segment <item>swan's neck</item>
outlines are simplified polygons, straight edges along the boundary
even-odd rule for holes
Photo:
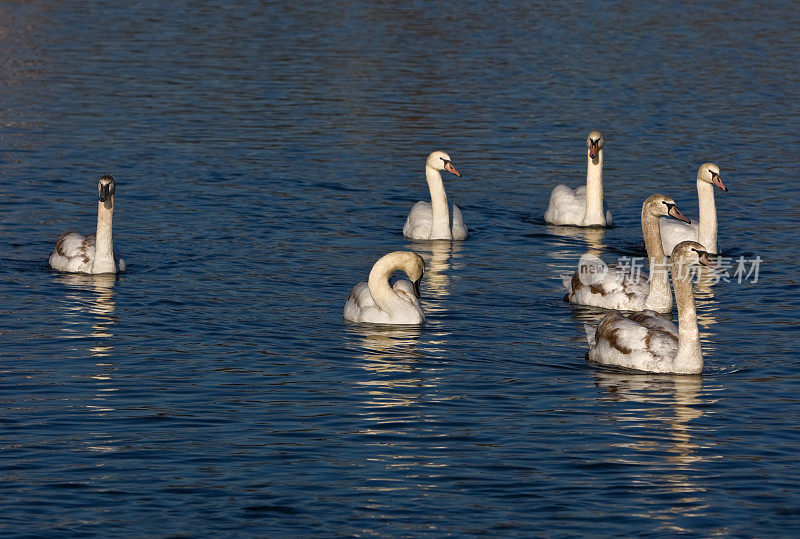
[[[430,192],[432,209],[432,224],[429,239],[452,239],[448,204],[441,173],[432,167],[426,165],[426,177]]]
[[[389,283],[389,278],[392,273],[397,270],[404,270],[404,265],[402,261],[395,258],[381,258],[373,267],[369,275],[368,282],[368,287],[373,300],[376,306],[382,311],[390,315],[390,317],[396,317],[403,313],[414,311],[416,314],[416,309],[406,301],[401,298],[392,288]]]
[[[683,373],[696,374],[702,372],[703,362],[695,305],[689,268],[683,265],[677,260],[673,260],[672,268],[678,315],[678,352],[673,362],[673,368],[675,373]]]
[[[587,148],[587,160],[586,201],[586,212],[583,225],[588,226],[594,225],[605,226],[606,222],[603,207],[603,190],[602,179],[603,157],[603,149],[598,150],[597,157],[593,160],[588,154]]]
[[[115,262],[114,264],[112,229],[113,213],[113,197],[105,202],[98,202],[98,216],[96,234],[96,245],[95,256],[92,271],[95,273],[109,273],[116,272]],[[105,206],[108,201],[108,207]]]
[[[706,250],[712,253],[717,253],[717,217],[715,203],[714,185],[713,185],[698,179],[697,184],[699,208],[698,241],[703,245]]]
[[[648,212],[647,214],[643,208],[641,219],[642,230],[650,268],[650,287],[644,308],[664,312],[672,311],[672,296],[669,283],[668,266],[667,266],[660,235],[660,218]]]

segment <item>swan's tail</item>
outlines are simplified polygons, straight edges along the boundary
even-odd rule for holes
[[[585,324],[584,327],[586,334],[587,340],[590,347],[595,346],[596,342],[595,343],[596,328]]]
[[[572,294],[573,290],[572,289],[572,275],[561,275],[560,278],[561,276],[562,283],[565,288],[566,289],[568,294]]]

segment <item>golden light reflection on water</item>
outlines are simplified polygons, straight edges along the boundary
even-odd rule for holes
[[[663,462],[656,464],[654,470],[640,473],[630,478],[632,482],[650,487],[654,491],[662,491],[681,496],[668,496],[663,507],[642,506],[638,516],[660,520],[664,529],[679,529],[670,520],[688,513],[701,514],[710,507],[703,494],[708,489],[696,477],[696,470],[706,460],[717,457],[708,455],[709,439],[707,427],[700,432],[699,427],[693,428],[692,423],[704,415],[703,409],[711,402],[704,393],[702,376],[659,375],[615,372],[599,369],[595,371],[595,385],[604,390],[609,400],[627,403],[643,403],[644,407],[626,406],[622,412],[612,414],[614,423],[621,426],[616,434],[621,440],[610,445],[620,450],[619,462],[627,464],[648,465],[639,469],[648,469],[654,464],[649,456],[664,453]],[[664,432],[664,436],[654,436],[653,432]]]
[[[65,315],[62,336],[69,339],[88,338],[94,341],[88,348],[89,355],[95,360],[96,372],[89,377],[96,383],[95,392],[91,404],[86,404],[86,408],[97,413],[107,413],[115,409],[107,404],[108,396],[119,390],[113,386],[113,375],[116,365],[107,359],[113,354],[113,328],[117,322],[115,296],[116,275],[111,274],[95,275],[69,274],[56,274],[55,279],[66,287],[67,291],[62,298],[61,304]],[[90,450],[111,450],[104,446],[91,446]],[[80,350],[75,345],[70,350]]]

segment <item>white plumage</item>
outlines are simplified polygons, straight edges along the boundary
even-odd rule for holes
[[[98,206],[98,215],[96,233],[84,236],[74,232],[66,232],[59,237],[49,258],[49,264],[53,269],[64,272],[96,274],[107,273],[116,273],[119,266],[119,271],[125,271],[125,262],[120,258],[118,267],[114,258],[112,232],[115,191],[115,181],[110,175],[103,175],[98,182],[99,199]]]
[[[419,201],[412,208],[403,227],[403,233],[405,237],[418,240],[465,240],[468,236],[468,230],[464,224],[461,210],[453,204],[452,227],[451,224],[448,203],[441,174],[444,169],[460,178],[460,173],[455,169],[447,153],[440,151],[434,151],[428,157],[426,163],[426,179],[429,187],[431,202]]]
[[[670,220],[662,219],[661,228],[662,247],[666,253],[671,253],[675,246],[682,241],[697,241],[706,247],[709,252],[718,253],[717,238],[718,227],[715,202],[714,186],[727,193],[727,188],[722,181],[719,172],[719,167],[712,163],[705,163],[698,169],[697,180],[697,186],[699,209],[699,219],[691,223],[682,223]]]
[[[604,209],[602,176],[604,139],[598,131],[592,131],[587,138],[587,172],[586,185],[578,187],[574,190],[563,184],[556,186],[551,193],[549,204],[544,217],[547,223],[556,225],[593,226],[607,227],[612,225],[613,221],[610,210]]]
[[[610,309],[629,310],[653,309],[662,312],[670,312],[672,308],[672,297],[659,234],[659,220],[661,216],[669,216],[678,219],[686,220],[678,209],[672,198],[659,194],[654,194],[647,198],[642,205],[641,222],[648,258],[651,264],[652,279],[648,279],[648,275],[639,268],[634,269],[633,265],[624,266],[610,265],[606,266],[599,258],[588,255],[582,257],[578,268],[574,274],[562,276],[562,282],[567,291],[565,299],[573,303]],[[653,273],[653,263],[660,267]]]
[[[349,321],[382,324],[420,324],[424,322],[424,314],[419,299],[419,283],[424,273],[425,264],[421,256],[409,251],[395,251],[381,257],[374,265],[370,273],[368,281],[358,283],[352,290],[344,308],[344,318]],[[403,270],[413,281],[402,279],[389,279],[392,271]]]
[[[708,259],[708,254],[700,243],[687,241],[679,244],[672,253],[672,277],[677,301],[679,322],[678,326],[653,311],[641,311],[625,316],[614,310],[602,319],[596,329],[585,325],[589,349],[588,360],[603,364],[650,372],[685,374],[697,374],[702,372],[703,364],[695,306],[688,266],[699,264],[713,266]]]

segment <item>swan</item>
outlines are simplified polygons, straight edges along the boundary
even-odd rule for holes
[[[383,324],[420,324],[424,322],[424,316],[419,299],[419,285],[424,273],[425,265],[423,258],[418,254],[408,251],[395,251],[382,256],[374,265],[369,275],[368,281],[359,283],[353,288],[344,308],[344,318],[349,321]],[[411,280],[399,279],[390,282],[389,277],[396,270],[403,270]]]
[[[672,198],[658,193],[647,198],[642,205],[641,218],[641,225],[652,276],[648,284],[646,274],[632,274],[633,266],[623,267],[612,265],[605,272],[605,265],[596,257],[584,255],[578,268],[573,275],[562,276],[562,281],[568,293],[564,299],[576,304],[587,305],[611,309],[632,310],[650,309],[666,313],[672,311],[672,298],[664,253],[662,249],[659,232],[660,219],[663,215],[686,222],[690,221],[681,214]],[[598,273],[597,266],[602,270]]]
[[[99,196],[96,234],[84,236],[74,232],[66,232],[59,237],[49,258],[49,264],[53,269],[64,272],[93,274],[116,273],[118,268],[114,258],[112,234],[112,224],[114,208],[115,182],[112,176],[104,175],[99,179],[98,186]],[[125,271],[125,262],[119,258],[119,271]]]
[[[604,137],[597,131],[592,131],[587,138],[588,156],[586,186],[579,187],[574,190],[562,184],[555,187],[551,194],[548,208],[545,214],[545,221],[550,224],[559,225],[572,225],[586,227],[594,226],[605,227],[612,225],[612,216],[609,210],[604,210],[602,176]]]
[[[648,372],[686,374],[698,374],[702,372],[703,362],[691,277],[690,267],[699,264],[715,267],[708,259],[709,254],[699,242],[685,241],[678,244],[672,252],[672,277],[677,303],[679,326],[650,310],[635,312],[626,317],[615,311],[608,313],[600,322],[596,329],[588,325],[584,325],[590,349],[588,355],[589,360],[601,364],[618,366]]]
[[[454,167],[448,154],[442,151],[434,151],[428,157],[426,163],[426,178],[430,192],[431,202],[419,201],[412,208],[403,227],[403,233],[405,237],[417,240],[465,240],[468,236],[468,232],[463,220],[461,210],[453,204],[453,216],[451,229],[447,198],[442,180],[441,171],[445,170],[461,178],[461,175]]]
[[[703,245],[712,253],[717,253],[717,220],[715,202],[714,185],[724,192],[728,190],[720,177],[719,167],[712,163],[705,163],[698,169],[697,180],[697,185],[699,208],[699,220],[693,224],[686,224],[668,220],[663,221],[661,227],[661,235],[663,250],[669,254],[679,242],[688,240],[697,241]]]

